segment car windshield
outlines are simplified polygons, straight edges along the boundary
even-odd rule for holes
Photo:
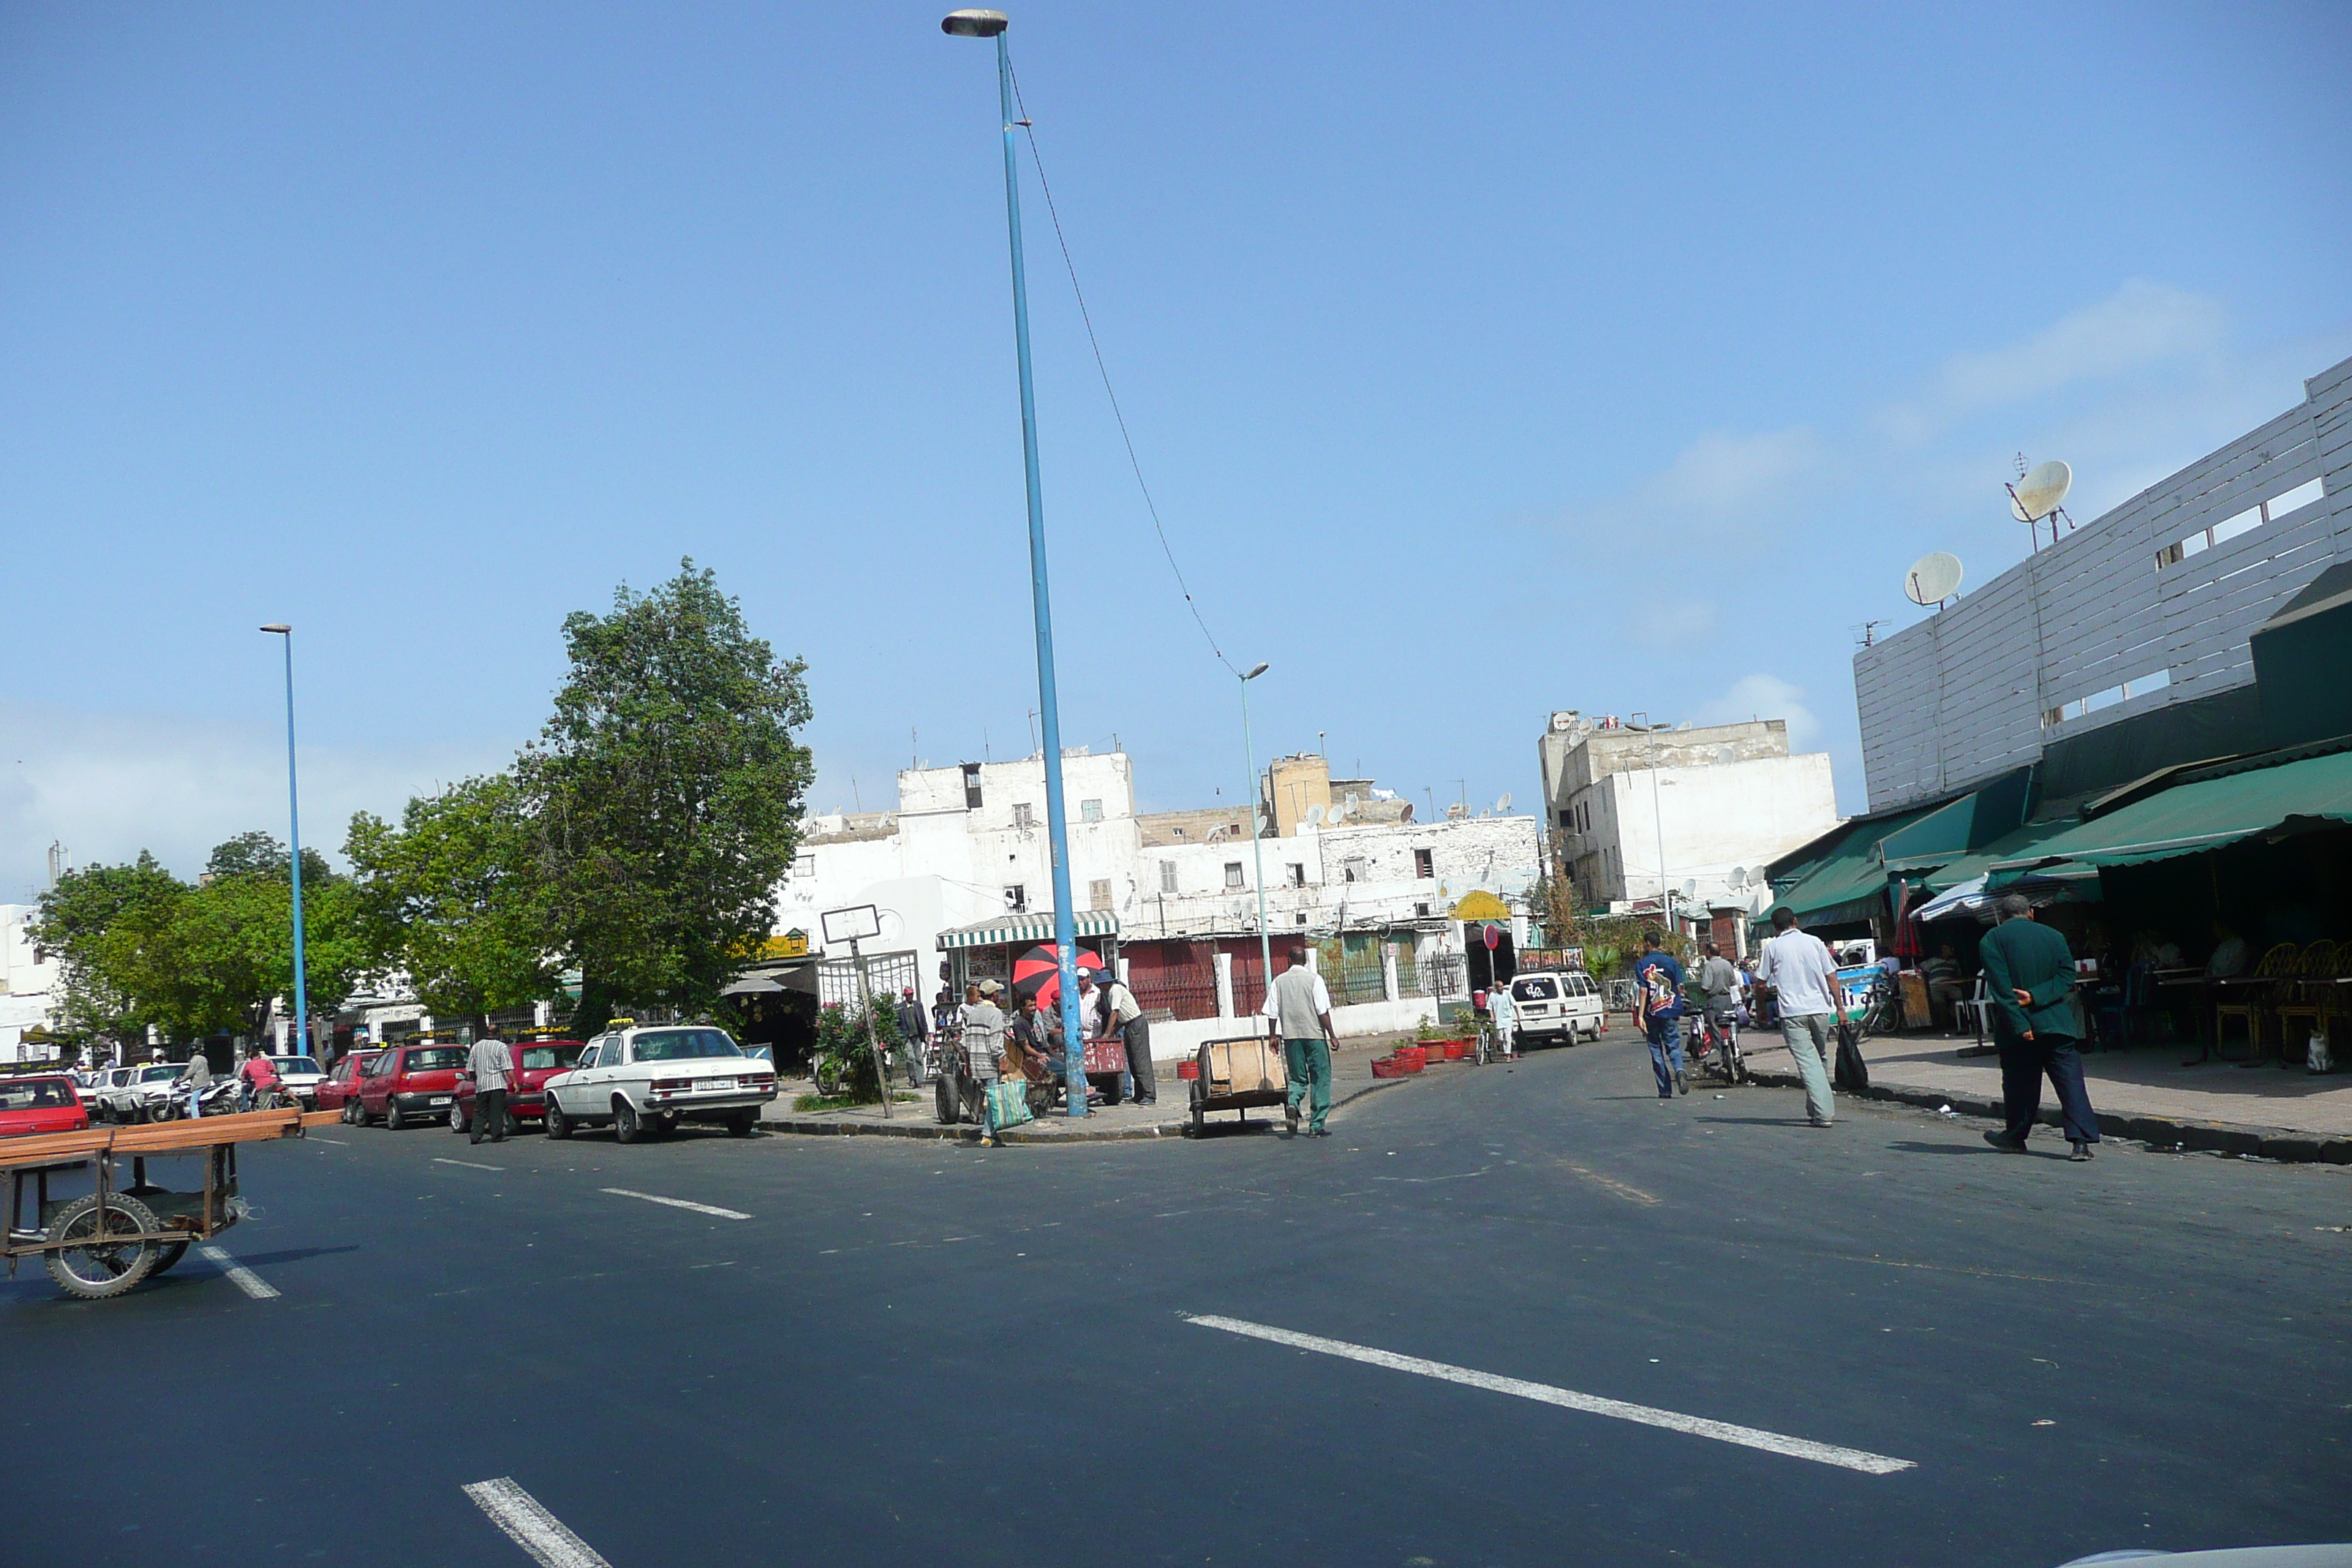
[[[465,1065],[467,1053],[461,1047],[449,1047],[415,1049],[408,1051],[403,1071],[418,1072],[457,1069]]]
[[[40,1079],[0,1084],[0,1110],[22,1110],[37,1109],[71,1107],[79,1102],[70,1084],[63,1079]]]
[[[522,1050],[521,1067],[524,1070],[570,1068],[576,1063],[585,1047],[580,1042],[565,1041],[526,1045]]]
[[[1517,1001],[1548,1000],[1556,999],[1559,994],[1556,984],[1551,978],[1522,979],[1515,982],[1511,992]]]
[[[140,1075],[141,1082],[177,1078],[184,1069],[179,1066],[169,1064],[162,1064],[147,1067]]]
[[[268,1058],[276,1069],[282,1075],[295,1074],[307,1075],[318,1075],[321,1070],[315,1059],[306,1057],[272,1057]]]
[[[735,1058],[742,1055],[735,1041],[723,1031],[716,1028],[683,1028],[644,1032],[636,1037],[632,1050],[633,1060],[644,1062],[713,1058]]]

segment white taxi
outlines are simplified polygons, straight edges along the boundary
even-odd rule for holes
[[[614,1026],[587,1043],[574,1067],[546,1080],[545,1129],[550,1139],[566,1139],[577,1128],[612,1123],[619,1142],[635,1143],[652,1131],[668,1132],[688,1121],[719,1123],[733,1136],[748,1136],[757,1128],[761,1107],[778,1094],[772,1063],[747,1057],[726,1030],[706,1024],[637,1026],[627,1020],[614,1020]]]

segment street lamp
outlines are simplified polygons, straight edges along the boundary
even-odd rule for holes
[[[1643,727],[1645,737],[1645,757],[1653,783],[1654,819],[1657,841],[1663,921],[1665,930],[1670,936],[1675,931],[1672,905],[1672,892],[1668,882],[1663,824],[1662,798],[1654,740],[1655,723],[1644,723]],[[1647,721],[1645,712],[1636,712],[1632,719]]]
[[[272,622],[257,628],[264,633],[280,636],[284,640],[289,748],[289,774],[292,945],[296,1038],[299,1047],[288,1054],[308,1057],[311,1049],[308,1032],[298,784],[295,748],[294,700],[291,659],[291,625]]]
[[[1248,720],[1247,699],[1248,683],[1266,672],[1270,666],[1263,660],[1239,676],[1248,787],[1245,798],[1248,806],[1261,938],[1263,987],[1270,992],[1272,980],[1270,940],[1263,865],[1262,844],[1256,809],[1256,777]]]
[[[941,20],[942,32],[954,37],[993,38],[996,44],[1018,374],[1023,431],[1031,569],[1060,997],[1066,1047],[1067,1115],[1076,1119],[1087,1115],[1082,1025],[1075,955],[1075,937],[1035,416],[1015,142],[1016,121],[1009,55],[1003,37],[1009,19],[999,11],[969,9],[953,12]]]

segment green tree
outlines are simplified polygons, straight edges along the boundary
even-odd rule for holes
[[[750,635],[738,604],[688,559],[676,577],[643,596],[619,587],[610,614],[573,613],[562,626],[571,668],[550,721],[516,764],[522,813],[531,826],[537,883],[551,930],[562,932],[585,977],[577,1028],[601,1024],[613,1000],[667,1004],[690,1013],[710,1007],[747,952],[772,931],[775,889],[793,860],[803,795],[814,773],[811,755],[793,733],[811,717],[802,662],[776,660],[768,643]]]
[[[410,800],[397,827],[364,812],[353,816],[343,851],[352,864],[369,949],[383,966],[404,971],[421,1001],[437,1016],[476,1016],[552,996],[561,938],[551,939],[532,873],[532,838],[512,775],[504,773],[464,781],[436,795]]]
[[[29,933],[37,945],[57,956],[61,975],[53,1009],[58,1027],[71,1036],[98,1035],[122,1041],[138,1041],[150,1023],[159,1023],[142,952],[143,942],[168,921],[170,910],[190,889],[144,850],[133,862],[117,866],[97,865],[65,873],[42,897]]]

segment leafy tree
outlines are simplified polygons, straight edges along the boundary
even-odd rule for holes
[[[270,875],[287,878],[290,858],[286,843],[261,830],[241,834],[214,847],[206,862],[205,879],[226,876]],[[303,849],[302,870],[306,890],[314,881],[324,883],[336,875],[314,847]]]
[[[585,977],[577,1028],[601,1024],[613,999],[666,1003],[689,1013],[709,1008],[741,962],[735,954],[766,938],[772,927],[775,889],[793,860],[803,795],[814,773],[811,755],[793,733],[811,717],[801,661],[777,661],[766,641],[750,636],[738,604],[688,559],[676,577],[643,596],[619,587],[611,614],[573,613],[562,626],[572,668],[549,721],[516,764],[521,809],[531,828],[538,882],[551,931],[562,932]]]
[[[512,775],[504,773],[464,781],[434,796],[411,799],[397,827],[364,812],[353,816],[343,851],[352,865],[369,948],[383,966],[404,970],[420,1000],[437,1016],[476,1015],[528,1003],[555,994],[555,958],[562,940],[550,938],[533,874],[532,842]]]
[[[65,873],[42,897],[29,932],[35,943],[57,956],[61,971],[54,1010],[58,1026],[68,1035],[96,1034],[120,1040],[141,1039],[148,1024],[158,1022],[142,960],[143,941],[169,920],[169,910],[189,889],[143,850],[134,862],[117,866],[97,865]]]

